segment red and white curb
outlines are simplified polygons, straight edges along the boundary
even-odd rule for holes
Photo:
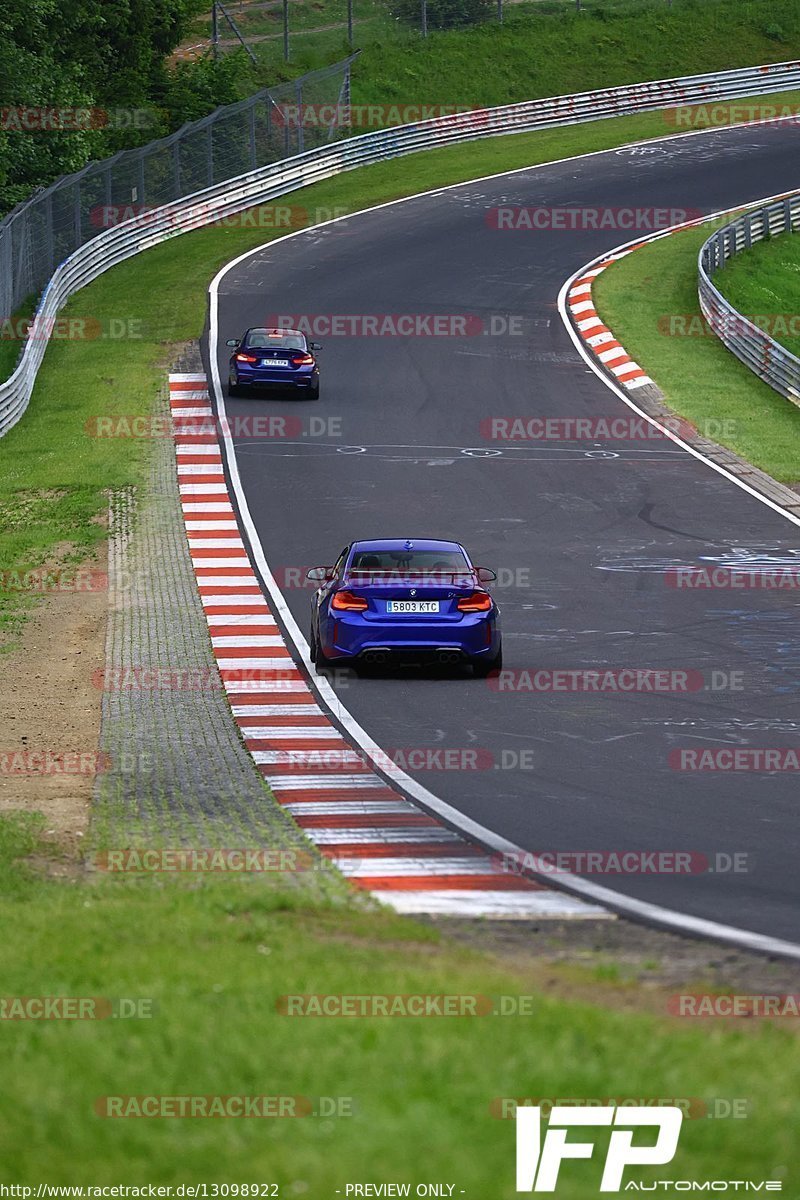
[[[592,291],[595,280],[605,269],[640,247],[635,245],[612,253],[574,281],[567,294],[567,306],[579,335],[596,358],[616,379],[618,383],[629,392],[654,382],[632,358],[601,319],[594,306]]]
[[[251,564],[229,494],[205,374],[173,372],[169,379],[179,489],[190,552],[218,670],[245,744],[277,800],[323,853],[356,885],[401,912],[516,918],[603,918],[611,915],[607,910],[503,869],[499,859],[455,832],[389,785],[342,736],[293,659]]]

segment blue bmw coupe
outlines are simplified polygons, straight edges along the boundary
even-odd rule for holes
[[[235,396],[258,389],[283,390],[301,393],[309,399],[318,399],[320,391],[320,371],[313,352],[321,348],[318,343],[308,341],[303,333],[292,329],[264,328],[251,328],[246,331],[241,339],[230,339],[225,344],[232,349],[229,365],[229,394]]]
[[[502,666],[502,648],[498,607],[482,585],[497,578],[491,569],[474,566],[464,548],[457,542],[429,539],[382,539],[354,542],[344,548],[333,567],[317,567],[308,572],[308,578],[320,584],[312,599],[311,654],[317,671],[338,665],[373,666],[409,663],[449,665],[470,664],[475,674],[485,676]]]

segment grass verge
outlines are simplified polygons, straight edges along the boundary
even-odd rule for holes
[[[657,241],[624,258],[599,277],[594,290],[598,310],[629,353],[645,369],[663,391],[670,406],[710,438],[726,446],[782,482],[791,485],[800,481],[800,411],[745,368],[703,324],[697,298],[697,258],[701,244],[713,232],[711,224]],[[767,311],[799,311],[800,287],[795,277],[792,293],[778,302],[774,294]],[[743,288],[744,311],[765,311],[754,303],[756,291],[748,282]],[[778,250],[778,242],[767,251]]]
[[[154,879],[57,884],[34,878],[14,862],[36,844],[33,824],[0,820],[0,915],[4,931],[4,995],[139,998],[153,1002],[153,1016],[97,1020],[0,1021],[6,1111],[1,1138],[4,1179],[62,1183],[276,1182],[282,1196],[329,1197],[352,1181],[450,1182],[468,1195],[513,1198],[514,1122],[496,1118],[496,1097],[525,1097],[746,1098],[747,1119],[686,1120],[677,1157],[669,1168],[631,1172],[633,1178],[797,1178],[800,1156],[791,1118],[792,1096],[800,1085],[800,1059],[792,1030],[765,1024],[743,1030],[624,1012],[545,994],[535,968],[514,969],[440,940],[438,933],[392,915],[315,905],[256,878],[178,882]],[[348,1115],[308,1116],[303,1119],[116,1119],[97,1115],[101,1096],[255,1095],[308,1097],[319,1114],[325,1096]],[[279,997],[298,994],[496,997],[528,997],[524,1015],[431,1017],[309,1017],[280,1015]],[[567,1163],[560,1192],[570,1200],[597,1195],[599,1164]]]
[[[715,277],[716,286],[741,314],[755,320],[776,340],[800,358],[800,236],[780,235],[738,254]]]
[[[604,0],[583,0],[578,12],[574,0],[536,0],[532,3],[505,3],[503,25],[497,23],[493,7],[482,24],[436,31],[431,15],[429,36],[423,40],[418,29],[392,16],[392,5],[384,0],[355,0],[355,44],[362,52],[354,68],[352,100],[357,104],[435,104],[494,105],[532,98],[790,59],[800,54],[800,11],[794,0],[772,0],[768,7],[753,0]],[[252,43],[258,65],[251,67],[243,52],[238,55],[237,78],[242,94],[328,63],[350,52],[344,30],[318,28],[346,21],[345,0],[301,0],[289,4],[291,63],[283,62],[281,9],[235,8],[231,11],[246,36],[273,35],[271,40]],[[194,26],[189,41],[210,37],[210,19]],[[223,25],[222,36],[231,36]]]

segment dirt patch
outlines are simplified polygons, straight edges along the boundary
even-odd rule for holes
[[[40,812],[44,818],[45,841],[53,845],[57,857],[75,860],[80,855],[81,841],[87,827],[98,751],[102,693],[92,682],[92,674],[105,666],[106,592],[62,592],[47,598],[27,616],[19,637],[19,647],[0,659],[0,815],[15,812]]]
[[[619,918],[614,921],[558,921],[526,922],[429,919],[445,937],[496,959],[504,968],[513,970],[525,981],[548,994],[625,1011],[645,1011],[658,1016],[674,1015],[677,994],[708,992],[754,996],[800,994],[800,964],[657,930]],[[738,1030],[761,1025],[761,1018],[717,1018],[697,1023],[711,1030],[721,1021]],[[780,1020],[781,1027],[800,1029],[800,1021]]]

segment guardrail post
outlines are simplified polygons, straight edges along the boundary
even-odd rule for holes
[[[744,224],[745,246],[748,249],[752,247],[752,231],[750,214],[748,212],[744,219]]]

